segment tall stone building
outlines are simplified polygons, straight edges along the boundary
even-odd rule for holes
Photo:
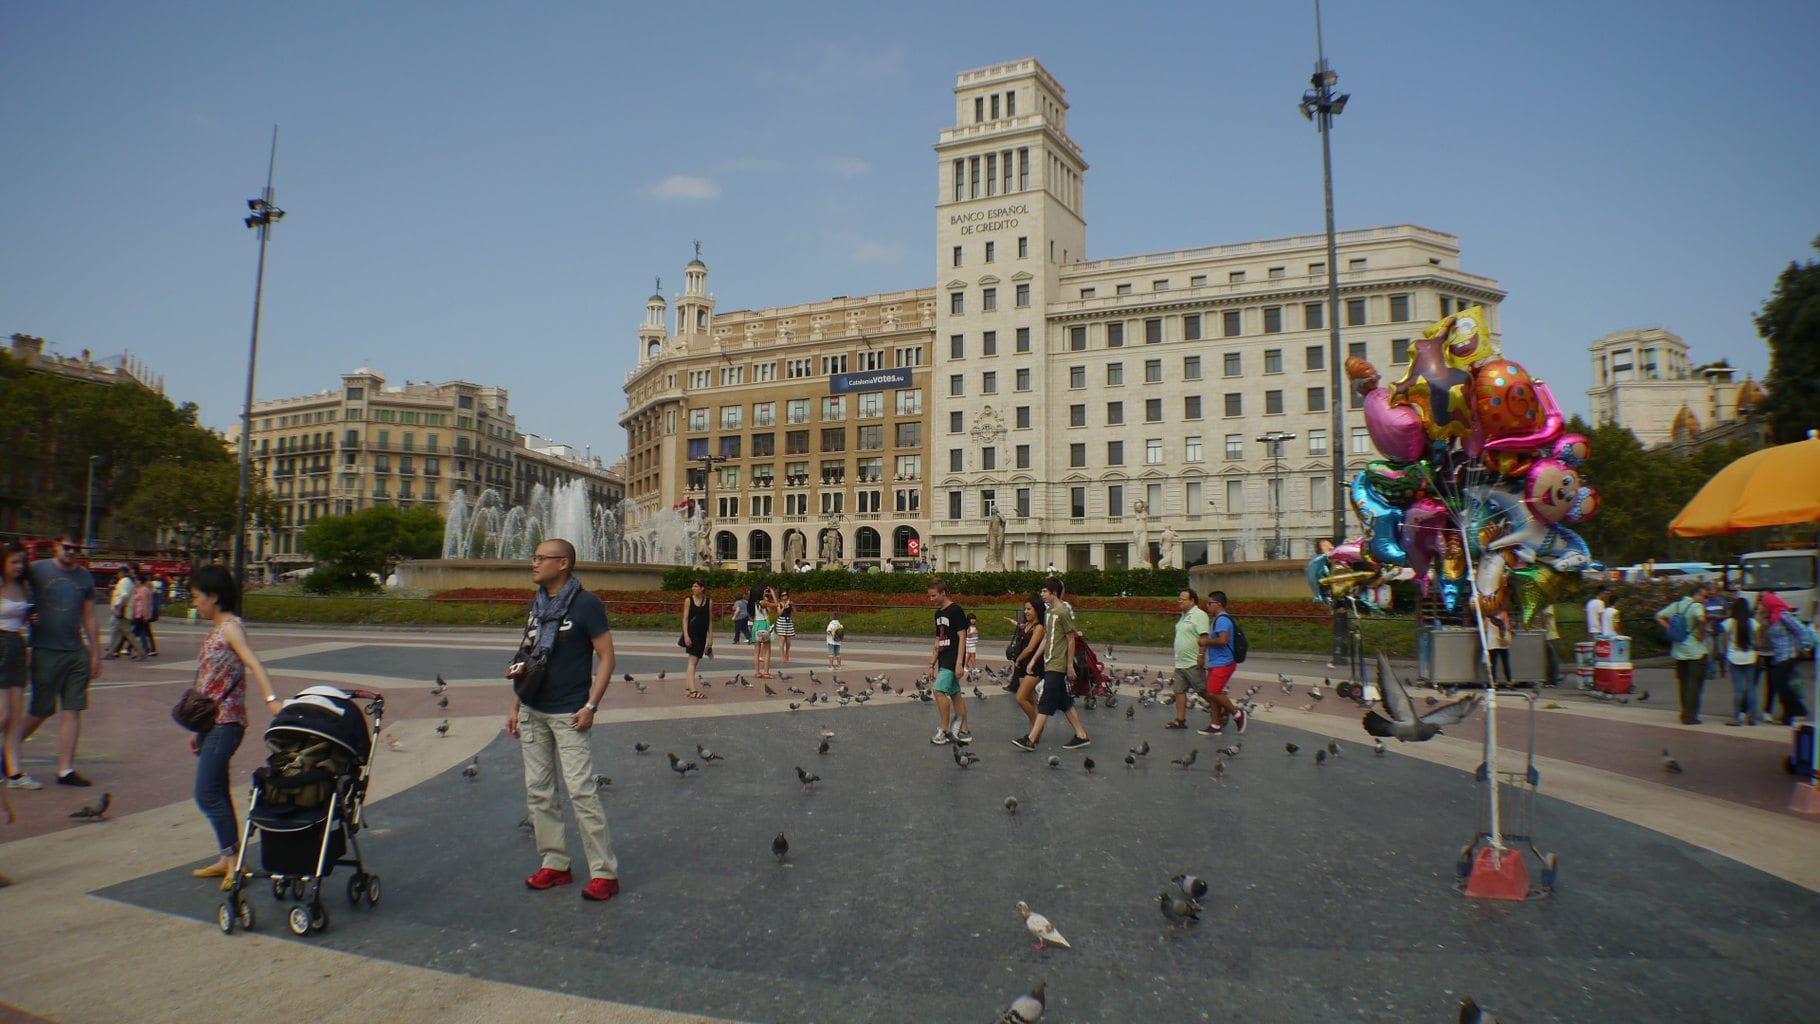
[[[1736,370],[1724,361],[1697,367],[1690,362],[1690,348],[1680,336],[1659,328],[1614,332],[1591,343],[1593,385],[1586,390],[1593,422],[1628,427],[1646,448],[1672,444],[1685,446],[1747,436],[1761,440],[1767,425],[1753,420],[1756,408],[1767,397],[1755,380],[1735,381]]]

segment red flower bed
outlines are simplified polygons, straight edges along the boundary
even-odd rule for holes
[[[923,608],[930,607],[927,595],[911,593],[885,594],[862,591],[815,591],[796,596],[795,603],[802,612],[822,609]],[[655,591],[595,591],[611,611],[626,614],[678,612],[685,595],[679,592]],[[1306,600],[1243,600],[1233,612],[1241,616],[1326,622],[1332,616],[1325,606]],[[1070,601],[1078,610],[1113,610],[1175,615],[1176,599],[1160,597],[1080,597]],[[516,588],[466,588],[441,592],[431,596],[434,601],[527,604],[532,596],[532,587]],[[1018,604],[1027,594],[984,595],[956,595],[955,599],[964,606],[972,604]],[[721,613],[730,613],[732,602],[744,594],[730,592],[710,594]]]

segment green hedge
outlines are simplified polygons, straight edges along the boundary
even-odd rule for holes
[[[859,591],[875,593],[924,593],[930,578],[938,574],[955,594],[1031,594],[1037,590],[1046,574],[1030,571],[988,573],[984,572],[930,573],[894,572],[861,573],[821,570],[805,573],[764,573],[724,570],[700,570],[680,566],[664,573],[663,590],[686,591],[693,579],[702,578],[711,590],[748,590],[761,585],[788,587],[799,592],[830,591]],[[1060,573],[1069,594],[1084,596],[1141,596],[1172,597],[1188,586],[1188,572],[1181,569],[1133,569],[1071,572]]]

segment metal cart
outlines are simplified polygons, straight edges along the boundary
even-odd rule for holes
[[[1475,770],[1477,783],[1493,785],[1484,827],[1459,855],[1457,887],[1466,892],[1481,849],[1492,848],[1535,858],[1538,864],[1537,882],[1530,887],[1526,899],[1538,899],[1552,895],[1558,875],[1558,855],[1552,852],[1544,853],[1535,842],[1535,806],[1540,777],[1535,761],[1537,699],[1533,693],[1507,691],[1502,694],[1488,694],[1488,698],[1519,696],[1528,704],[1528,742],[1522,770],[1492,770],[1491,748],[1497,742],[1495,718],[1488,716],[1486,741],[1487,756]],[[1519,795],[1507,815],[1511,828],[1505,830],[1500,797],[1505,786],[1515,788]]]

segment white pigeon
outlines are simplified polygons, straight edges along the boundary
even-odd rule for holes
[[[1024,916],[1027,929],[1037,938],[1036,947],[1040,949],[1049,943],[1065,948],[1072,948],[1070,943],[1060,934],[1046,917],[1039,913],[1032,911],[1024,901],[1018,901],[1017,910]]]

